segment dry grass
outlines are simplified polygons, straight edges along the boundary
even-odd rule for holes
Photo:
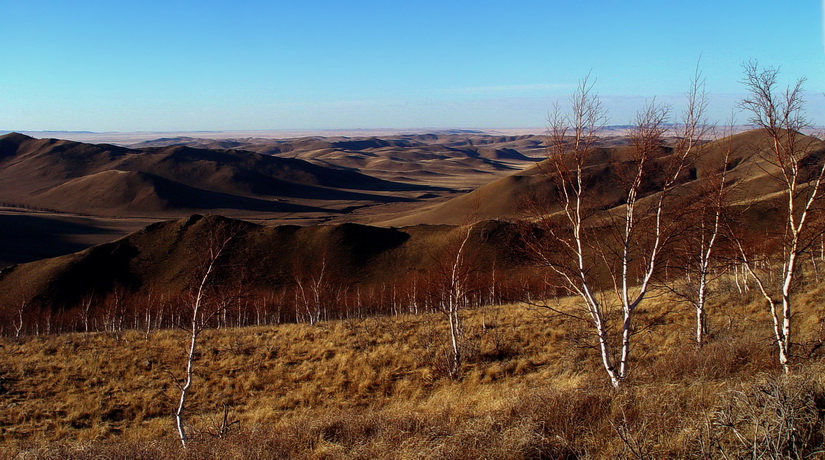
[[[171,416],[184,363],[184,331],[111,334],[76,334],[1,340],[0,345],[0,458],[609,458],[742,456],[749,452],[736,439],[735,423],[753,423],[754,414],[742,411],[769,387],[775,401],[789,401],[810,434],[805,453],[822,446],[821,408],[825,407],[825,370],[817,352],[801,359],[794,379],[779,377],[765,315],[759,298],[727,293],[715,299],[710,343],[700,351],[691,345],[691,310],[662,299],[639,319],[656,318],[666,309],[672,312],[637,337],[630,383],[621,391],[610,390],[594,352],[575,340],[580,328],[520,304],[467,311],[469,359],[459,380],[448,379],[443,371],[446,322],[438,315],[390,317],[300,325],[206,331],[201,339],[189,415],[191,426],[197,429],[191,448],[184,453],[176,440]],[[800,296],[798,350],[805,356],[817,339],[825,290],[814,286]],[[233,425],[225,436],[216,437],[224,406]]]

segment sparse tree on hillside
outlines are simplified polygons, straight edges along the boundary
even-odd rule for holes
[[[540,263],[551,270],[563,289],[581,297],[584,313],[559,312],[565,316],[591,322],[602,364],[613,387],[618,387],[628,374],[635,313],[651,289],[653,276],[660,264],[660,256],[675,230],[671,193],[684,175],[695,154],[704,105],[700,83],[694,83],[689,94],[689,108],[685,115],[683,140],[669,153],[662,147],[669,108],[653,101],[639,112],[630,136],[629,157],[611,166],[622,190],[618,208],[594,179],[593,162],[597,152],[597,132],[604,123],[605,113],[589,79],[584,78],[571,99],[571,112],[565,115],[557,105],[549,119],[545,173],[557,190],[554,211],[539,218],[540,236],[527,239],[528,248]],[[611,281],[613,294],[602,292],[605,277]]]
[[[19,306],[16,312],[16,316],[14,320],[14,337],[19,338],[23,329],[24,323],[24,312],[28,304],[27,300],[23,300],[19,302]]]
[[[222,224],[210,231],[205,250],[205,256],[199,267],[193,288],[191,292],[191,315],[186,326],[189,336],[189,344],[185,368],[184,381],[181,388],[179,403],[175,412],[175,422],[181,444],[186,448],[188,439],[187,429],[184,418],[187,397],[192,386],[194,373],[194,362],[199,335],[213,318],[228,304],[225,300],[220,298],[214,285],[215,272],[221,259],[225,254],[229,245],[238,233],[238,229],[229,224]]]
[[[307,267],[296,268],[293,276],[296,283],[296,317],[305,314],[307,321],[311,326],[322,320],[330,294],[333,290],[329,272],[327,268],[327,257],[324,253],[318,262]],[[311,271],[307,275],[306,271]]]
[[[703,347],[705,340],[705,336],[708,331],[706,307],[709,286],[715,257],[715,253],[721,232],[723,215],[726,205],[726,184],[729,154],[729,149],[725,154],[722,167],[718,176],[714,178],[716,182],[710,184],[711,193],[706,195],[707,199],[698,201],[698,224],[690,241],[694,243],[694,255],[692,267],[687,270],[695,272],[695,282],[687,284],[693,284],[693,293],[688,296],[695,309],[696,320],[695,325],[695,339],[698,347]]]
[[[464,359],[465,337],[465,328],[461,314],[461,310],[467,307],[468,296],[471,290],[471,277],[475,268],[468,258],[468,244],[473,228],[471,224],[458,229],[458,234],[439,255],[434,256],[434,271],[431,283],[431,295],[435,297],[432,302],[433,306],[447,317],[449,329],[449,342],[450,356],[449,373],[451,377],[459,376]]]
[[[774,232],[781,254],[781,274],[777,277],[770,277],[754,263],[753,255],[749,254],[740,237],[735,240],[744,265],[766,300],[770,312],[779,360],[785,372],[789,371],[792,343],[792,300],[794,281],[801,255],[812,246],[823,230],[822,225],[812,225],[820,213],[817,204],[822,195],[822,184],[825,173],[825,163],[811,156],[818,147],[815,139],[803,135],[799,132],[810,125],[804,114],[803,86],[805,79],[801,78],[783,90],[779,89],[778,68],[760,68],[757,62],[751,61],[744,64],[745,77],[743,81],[749,93],[748,97],[740,103],[741,108],[750,113],[749,121],[765,133],[768,139],[768,148],[762,151],[762,159],[769,165],[764,169],[770,177],[779,184],[783,194],[780,223],[784,227]]]
[[[465,249],[471,233],[472,227],[468,225],[466,233],[455,250],[455,258],[450,257],[452,263],[448,266],[449,275],[446,279],[447,287],[446,303],[443,307],[448,317],[451,343],[453,354],[453,374],[457,374],[460,370],[462,362],[462,355],[459,343],[464,333],[464,327],[458,312],[464,305],[468,291],[468,276]]]
[[[88,333],[90,330],[90,323],[92,306],[94,301],[94,290],[85,296],[82,300],[80,308],[80,314],[82,319],[84,331]]]
[[[103,300],[103,310],[102,314],[103,330],[110,332],[120,332],[124,329],[124,325],[126,320],[126,305],[128,297],[128,292],[126,287],[118,283],[113,286],[111,291]]]
[[[695,340],[698,347],[703,347],[708,330],[707,321],[707,300],[714,272],[719,269],[719,244],[724,238],[726,212],[729,205],[729,196],[731,189],[728,174],[733,147],[730,141],[730,129],[719,145],[722,149],[720,159],[708,158],[704,161],[705,171],[702,183],[697,185],[695,200],[686,207],[687,227],[673,255],[676,260],[675,270],[685,276],[682,282],[665,279],[664,286],[693,306],[695,314]]]

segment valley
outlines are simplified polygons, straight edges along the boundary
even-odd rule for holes
[[[32,232],[46,237],[31,245],[31,256],[23,239],[15,243],[15,254],[0,252],[0,263],[9,264],[38,259],[41,254],[60,255],[62,247],[77,248],[104,242],[102,234],[118,237],[137,230],[154,221],[200,213],[219,214],[261,224],[373,223],[410,213],[419,208],[450,199],[497,178],[531,167],[543,154],[540,136],[414,135],[386,139],[370,138],[327,138],[220,140],[181,138],[141,142],[128,148],[105,144],[87,144],[55,139],[37,139],[15,133],[0,137],[0,194],[3,198],[0,220],[10,222],[28,221]]]

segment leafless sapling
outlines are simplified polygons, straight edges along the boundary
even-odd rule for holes
[[[189,334],[189,343],[185,368],[184,381],[180,388],[179,402],[174,415],[176,427],[181,444],[185,449],[189,438],[184,417],[187,399],[193,383],[195,355],[199,336],[211,319],[219,313],[226,303],[217,298],[213,283],[216,269],[232,241],[238,235],[238,230],[234,225],[221,223],[216,227],[210,229],[203,259],[198,268],[193,286],[190,292],[191,308],[191,314],[188,318],[186,327]]]
[[[675,265],[676,271],[684,275],[683,281],[665,280],[664,284],[669,290],[692,306],[695,314],[695,340],[698,347],[703,347],[708,332],[707,315],[707,301],[711,284],[721,271],[724,261],[719,251],[724,249],[727,245],[720,248],[720,241],[725,242],[725,226],[731,223],[727,218],[730,205],[730,193],[733,189],[728,176],[733,148],[730,135],[733,129],[728,129],[723,134],[723,138],[717,141],[718,151],[706,152],[702,161],[705,171],[700,183],[696,184],[692,194],[694,199],[686,205],[686,216],[687,227],[674,252]]]
[[[434,263],[429,286],[431,302],[435,309],[445,315],[448,321],[449,341],[450,356],[448,370],[450,377],[457,377],[460,373],[464,361],[465,337],[465,329],[461,312],[466,306],[471,287],[471,278],[475,269],[468,256],[469,248],[468,244],[474,226],[469,224],[457,228],[453,237],[441,252],[431,255]]]
[[[768,176],[777,183],[782,194],[777,227],[772,233],[782,255],[778,264],[781,268],[780,276],[771,277],[769,271],[760,270],[740,238],[735,239],[743,264],[765,299],[769,310],[780,364],[786,373],[790,371],[794,281],[801,255],[812,246],[822,234],[822,225],[812,225],[818,218],[825,164],[812,155],[823,148],[816,138],[802,135],[801,131],[810,126],[804,111],[803,85],[806,79],[801,78],[783,90],[779,88],[779,70],[771,67],[761,68],[755,60],[743,64],[745,76],[743,82],[750,95],[740,102],[741,108],[750,114],[749,121],[760,129],[767,139],[767,147],[759,152],[766,165],[764,169]]]

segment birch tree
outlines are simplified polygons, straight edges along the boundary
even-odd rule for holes
[[[326,305],[329,301],[330,293],[334,290],[327,267],[327,257],[325,253],[315,263],[307,264],[300,267],[296,266],[293,271],[293,275],[296,285],[296,315],[305,314],[308,324],[313,325],[322,320],[327,309]]]
[[[699,84],[694,84],[689,95],[690,102],[685,121],[687,136],[670,152],[662,147],[669,108],[653,101],[640,110],[630,136],[631,145],[626,157],[608,166],[598,163],[598,156],[603,153],[597,146],[597,133],[605,121],[605,112],[587,76],[572,95],[570,113],[565,113],[557,105],[549,118],[544,172],[554,184],[557,193],[550,212],[539,219],[540,236],[527,239],[528,248],[542,265],[550,269],[562,288],[581,298],[582,312],[556,311],[567,317],[590,322],[602,365],[613,387],[618,388],[628,375],[635,315],[651,288],[653,276],[659,266],[661,253],[670,240],[672,229],[669,217],[671,192],[683,177],[688,165],[692,161],[697,143],[696,134],[704,107]],[[618,176],[618,182],[610,187],[621,187],[618,196],[611,197],[603,182],[611,175]]]
[[[783,90],[779,86],[778,69],[770,67],[761,68],[755,60],[743,64],[745,76],[743,82],[750,95],[740,102],[740,107],[750,115],[749,121],[763,132],[767,140],[767,146],[760,151],[761,158],[767,165],[764,169],[770,178],[777,183],[781,191],[778,226],[773,233],[778,240],[781,254],[781,272],[779,277],[768,277],[754,264],[753,255],[749,254],[741,238],[736,238],[736,244],[745,267],[765,299],[770,313],[779,362],[785,373],[789,372],[792,348],[792,327],[794,282],[801,256],[822,233],[821,225],[811,225],[820,210],[816,206],[822,195],[822,181],[825,174],[825,163],[812,157],[814,152],[823,148],[814,138],[803,135],[799,132],[810,125],[804,114],[803,86],[805,79],[801,78]]]
[[[448,368],[451,378],[459,375],[464,361],[465,331],[461,310],[467,307],[468,296],[472,290],[471,283],[472,272],[476,271],[468,256],[468,243],[474,226],[469,224],[458,228],[455,236],[439,254],[434,256],[435,264],[431,288],[432,303],[436,309],[445,315],[448,321],[450,360]]]
[[[191,293],[191,313],[186,326],[189,342],[183,383],[180,388],[179,402],[174,414],[176,427],[181,444],[186,449],[189,438],[185,421],[186,402],[193,384],[195,358],[199,335],[212,319],[226,306],[227,302],[218,300],[214,284],[215,272],[221,259],[225,254],[230,243],[237,235],[238,229],[230,224],[219,223],[217,227],[210,230],[203,260],[198,268]]]
[[[695,199],[687,206],[687,215],[688,227],[682,237],[674,255],[677,261],[674,267],[684,278],[681,282],[665,279],[663,285],[674,294],[683,299],[693,307],[695,316],[695,342],[700,348],[704,345],[708,331],[707,316],[707,301],[711,283],[716,277],[714,273],[721,273],[719,259],[720,242],[725,240],[725,232],[731,187],[728,175],[733,148],[730,136],[732,129],[725,131],[725,137],[716,144],[722,150],[717,158],[716,152],[705,152],[703,162],[706,172],[695,189]]]
[[[693,292],[688,298],[694,307],[695,315],[695,339],[697,346],[701,348],[705,342],[705,336],[708,331],[706,308],[709,287],[717,245],[721,233],[726,202],[727,175],[730,150],[725,150],[723,163],[718,176],[713,177],[710,187],[709,199],[699,201],[698,224],[694,233],[696,237],[689,240],[692,244],[694,253],[693,266],[688,269],[695,271],[695,281]]]
[[[24,323],[24,313],[29,301],[23,300],[19,302],[19,306],[16,310],[16,317],[13,324],[14,330],[14,336],[16,339],[20,337],[23,329]]]
[[[468,276],[465,249],[472,230],[472,226],[467,226],[466,232],[455,250],[455,257],[450,257],[450,264],[448,268],[446,304],[444,310],[448,317],[451,345],[453,353],[453,375],[457,374],[460,370],[462,362],[462,356],[459,342],[463,334],[463,324],[459,315],[459,311],[464,305],[468,291]]]

